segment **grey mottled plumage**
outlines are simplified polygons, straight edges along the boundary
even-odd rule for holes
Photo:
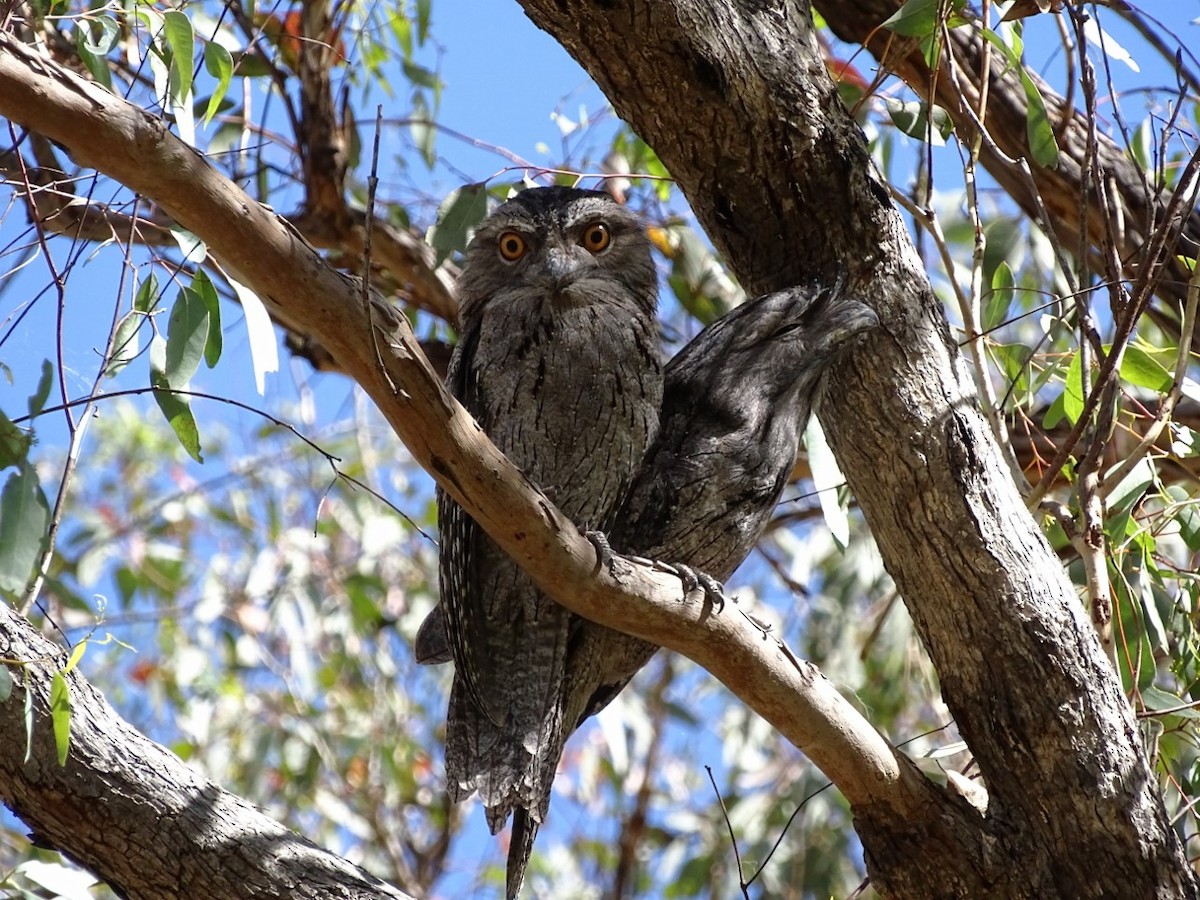
[[[460,337],[450,363],[447,385],[500,449],[580,528],[606,530],[656,429],[663,376],[656,342],[656,279],[648,241],[637,219],[603,193],[564,188],[526,190],[501,206],[480,225],[469,247],[458,287],[461,306]],[[479,791],[493,833],[515,812],[509,860],[508,896],[517,894],[536,830],[544,817],[561,748],[576,721],[564,717],[568,648],[584,622],[545,596],[451,498],[439,492],[441,594],[446,610],[447,632],[456,667],[447,724],[446,768],[449,794],[457,801]]]
[[[729,577],[756,544],[772,514],[795,463],[801,434],[823,391],[825,370],[845,346],[879,320],[863,303],[845,297],[841,279],[832,286],[812,285],[763,296],[739,307],[704,330],[667,365],[660,429],[609,534],[614,550],[689,566],[722,581]],[[567,707],[580,721],[604,708],[652,656],[657,646],[590,622],[573,649]]]
[[[822,375],[839,352],[878,321],[874,313],[860,302],[845,297],[840,281],[831,287],[813,285],[768,295],[742,305],[704,330],[667,365],[660,429],[609,532],[615,550],[689,566],[721,580],[729,577],[757,542],[779,499],[796,457],[800,435],[822,392]],[[589,622],[576,644],[571,707],[579,705],[584,719],[606,705],[654,652],[655,646]],[[418,661],[429,665],[451,661],[440,605],[421,624],[414,647]]]

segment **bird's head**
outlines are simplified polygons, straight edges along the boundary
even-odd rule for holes
[[[527,189],[504,203],[480,224],[467,250],[459,288],[465,316],[468,305],[506,303],[538,304],[553,311],[599,303],[637,306],[631,312],[654,312],[658,287],[649,242],[637,217],[604,193],[565,187]]]

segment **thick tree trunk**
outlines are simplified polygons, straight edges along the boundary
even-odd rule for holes
[[[562,43],[597,80],[621,115],[650,143],[672,173],[720,251],[751,293],[780,289],[838,265],[846,266],[861,293],[885,323],[840,370],[821,420],[941,678],[944,697],[977,760],[990,796],[986,819],[976,833],[981,853],[947,858],[934,829],[866,803],[854,813],[874,883],[886,895],[917,898],[975,895],[980,883],[993,885],[989,897],[1193,897],[1195,887],[1140,745],[1133,717],[1068,580],[1025,508],[980,413],[972,384],[909,238],[869,158],[862,134],[837,99],[813,37],[804,5],[692,0],[647,4],[634,0],[599,3],[521,0],[530,17]]]

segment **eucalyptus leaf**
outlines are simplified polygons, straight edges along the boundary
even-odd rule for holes
[[[71,725],[71,707],[69,686],[62,672],[56,672],[52,677],[50,695],[50,709],[59,766],[65,766],[69,753]]]
[[[206,71],[217,80],[217,85],[209,98],[204,117],[204,124],[208,124],[219,109],[231,82],[234,67],[231,54],[225,47],[214,41],[207,41],[204,46],[204,59]]]
[[[40,415],[49,396],[52,384],[54,369],[49,360],[43,360],[38,383],[34,393],[28,398],[28,405],[29,415],[31,419],[35,418]]]
[[[1120,370],[1121,377],[1131,384],[1162,393],[1168,392],[1172,386],[1173,378],[1166,368],[1144,350],[1133,344],[1126,347],[1121,361]]]
[[[164,38],[170,50],[170,90],[172,101],[181,106],[186,103],[190,94],[192,82],[194,33],[191,22],[187,15],[178,10],[169,9],[163,13],[164,25]]]
[[[455,190],[440,205],[436,222],[429,230],[427,239],[436,252],[435,265],[439,265],[453,253],[465,250],[471,232],[487,214],[487,191],[484,183],[472,183]]]
[[[24,462],[6,480],[0,495],[0,589],[16,593],[24,591],[29,582],[33,569],[45,546],[50,519],[50,508],[33,465]]]
[[[180,290],[169,317],[164,374],[170,387],[182,389],[186,387],[197,370],[209,340],[210,318],[208,307],[203,298],[189,286]]]
[[[166,375],[167,355],[167,342],[157,335],[150,343],[150,380],[156,402],[184,448],[194,460],[202,463],[201,447],[197,425],[186,398],[173,390]]]

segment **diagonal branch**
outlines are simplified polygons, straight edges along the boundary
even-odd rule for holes
[[[920,96],[946,109],[960,138],[969,142],[979,127],[972,113],[982,92],[988,97],[983,124],[991,140],[985,142],[979,158],[989,173],[1033,221],[1047,223],[1065,247],[1090,246],[1099,269],[1105,266],[1101,251],[1108,237],[1110,210],[1086,189],[1088,169],[1108,180],[1124,224],[1116,250],[1128,278],[1136,278],[1144,261],[1143,248],[1149,235],[1162,220],[1166,199],[1122,148],[1106,135],[1096,134],[1095,163],[1088,163],[1087,120],[1034,72],[1028,73],[1042,96],[1059,142],[1060,160],[1057,168],[1032,167],[1028,175],[1011,161],[1030,156],[1026,140],[1027,102],[1020,82],[1000,54],[987,54],[987,42],[974,26],[950,29],[946,35],[946,52],[952,56],[957,79],[933,74],[916,42],[899,37],[879,25],[900,7],[898,0],[815,0],[814,4],[839,39],[862,45]],[[1169,302],[1154,308],[1155,319],[1179,332],[1179,305],[1185,298],[1189,272],[1176,260],[1168,262],[1168,276],[1160,281],[1159,294]],[[1200,244],[1200,213],[1189,209],[1178,223],[1184,252],[1194,256]],[[1090,196],[1085,226],[1079,225],[1079,197]],[[1043,222],[1038,196],[1043,199],[1051,221]]]

